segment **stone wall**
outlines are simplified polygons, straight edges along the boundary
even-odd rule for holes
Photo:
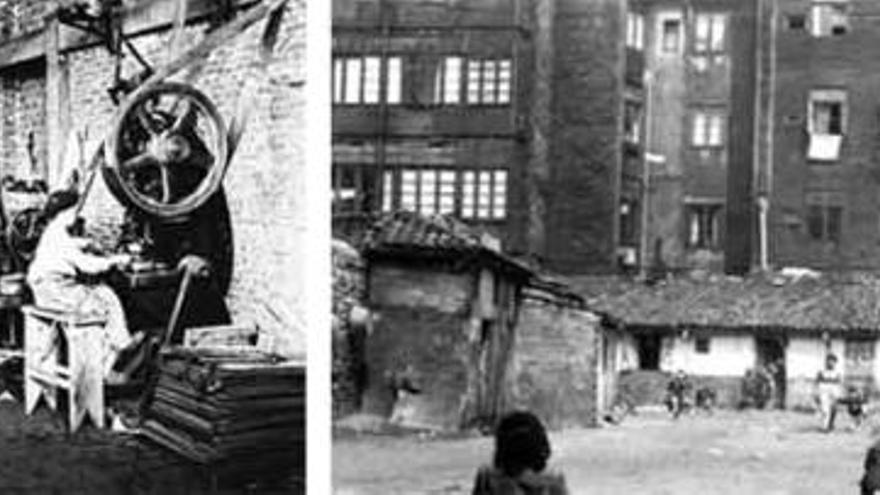
[[[417,308],[399,306],[378,308],[379,318],[366,346],[367,369],[367,381],[362,411],[388,418],[395,412],[403,425],[454,430],[462,426],[462,413],[466,403],[469,377],[473,372],[470,362],[471,347],[462,316],[427,307]],[[405,404],[398,404],[391,381],[395,375],[405,372],[413,377],[421,389],[419,394],[409,397]],[[396,410],[403,405],[406,411]]]
[[[364,264],[358,252],[351,246],[335,239],[332,243],[332,338],[332,385],[333,417],[339,417],[355,412],[360,406],[360,395],[365,384],[365,365],[364,346],[366,336],[362,328],[356,328],[352,321],[352,311],[363,304],[365,295]]]
[[[569,427],[596,425],[598,392],[597,387],[598,357],[597,352],[600,335],[600,322],[597,316],[585,310],[569,307],[550,300],[526,296],[520,308],[519,317],[515,331],[512,359],[508,369],[508,408],[529,410],[538,415],[547,426],[554,429]]]

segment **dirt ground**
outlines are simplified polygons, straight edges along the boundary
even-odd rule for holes
[[[3,400],[0,404],[0,494],[89,494],[160,494],[164,495],[210,493],[304,493],[302,478],[292,480],[283,487],[268,489],[229,483],[212,487],[211,472],[139,437],[118,434],[88,426],[71,436],[66,433],[60,416],[40,407],[32,417],[25,417],[21,403]]]
[[[880,432],[880,418],[874,418],[857,431],[852,430],[848,417],[839,418],[837,431],[829,434],[819,432],[817,416],[788,412],[747,412],[719,411],[710,417],[703,415],[686,416],[676,421],[659,412],[642,412],[636,417],[628,417],[622,425],[557,432],[550,435],[554,451],[550,466],[565,473],[571,494],[744,494],[759,493],[767,495],[857,493],[865,450]],[[333,450],[333,491],[339,495],[409,493],[455,494],[469,492],[477,467],[489,461],[492,451],[491,437],[437,440],[415,436],[354,436],[347,434],[335,439]]]

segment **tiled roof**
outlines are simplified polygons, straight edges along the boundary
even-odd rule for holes
[[[646,326],[731,328],[752,327],[773,327],[786,329],[844,331],[851,330],[880,332],[880,275],[863,273],[859,274],[824,274],[820,277],[795,279],[778,276],[757,276],[740,279],[720,276],[701,279],[677,278],[652,286],[620,278],[605,278],[585,277],[569,279],[570,283],[585,299],[588,307],[627,325]]]
[[[464,254],[480,255],[502,264],[507,268],[530,275],[532,271],[525,263],[503,253],[489,242],[486,234],[452,217],[443,215],[432,215],[428,216],[406,211],[396,211],[382,216],[368,229],[363,242],[364,252],[368,254],[379,253],[413,254],[439,256],[456,256]]]

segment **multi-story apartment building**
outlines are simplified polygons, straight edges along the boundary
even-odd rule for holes
[[[760,1],[718,0],[640,0],[633,2],[631,15],[644,25],[645,89],[647,113],[646,128],[648,206],[645,219],[649,262],[654,263],[659,255],[667,265],[678,268],[706,268],[739,272],[747,271],[753,261],[756,220],[754,189],[759,146],[756,131],[760,125],[764,91],[758,85],[762,50],[758,49],[762,11]]]
[[[703,267],[741,274],[756,266],[798,265],[834,269],[880,267],[880,197],[876,194],[879,115],[874,100],[880,90],[880,65],[869,51],[880,39],[880,6],[869,0],[479,0],[335,0],[334,5],[334,225],[339,232],[351,226],[352,215],[399,208],[431,213],[450,213],[496,232],[507,252],[540,260],[547,267],[573,273],[615,270],[624,261],[634,265],[655,263],[658,252],[669,267]]]
[[[830,269],[877,268],[880,264],[880,134],[880,57],[874,51],[880,40],[880,3],[869,0],[806,1],[778,0],[775,28],[775,92],[772,149],[773,161],[769,199],[770,260],[779,265],[801,265]]]
[[[506,252],[529,256],[552,268],[578,272],[615,270],[621,246],[634,247],[638,244],[641,136],[638,112],[625,113],[625,87],[634,86],[632,99],[640,101],[641,69],[629,64],[624,41],[627,27],[626,3],[615,0],[489,0],[459,1],[335,0],[334,6],[333,83],[334,231],[348,233],[363,215],[397,208],[454,215],[494,231]],[[634,262],[635,252],[623,250]]]

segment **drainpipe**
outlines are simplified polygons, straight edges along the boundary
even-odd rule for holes
[[[769,270],[768,247],[768,216],[769,202],[766,193],[761,193],[757,199],[759,212],[759,254],[760,268],[763,272],[767,272]]]
[[[652,125],[651,110],[653,101],[654,85],[659,73],[648,70],[645,74],[644,83],[646,90],[645,113],[645,136],[642,154],[642,200],[639,256],[640,270],[640,278],[644,279],[647,274],[648,257],[650,201],[651,171],[651,164],[661,165],[666,163],[666,156],[648,151],[651,141]]]
[[[639,270],[640,278],[644,279],[647,275],[647,255],[649,238],[648,234],[650,202],[650,175],[648,147],[651,141],[652,123],[652,118],[651,111],[652,107],[654,74],[648,69],[643,77],[646,93],[644,114],[645,126],[645,137],[643,141],[642,154],[642,183],[641,206],[641,217],[639,251]]]

